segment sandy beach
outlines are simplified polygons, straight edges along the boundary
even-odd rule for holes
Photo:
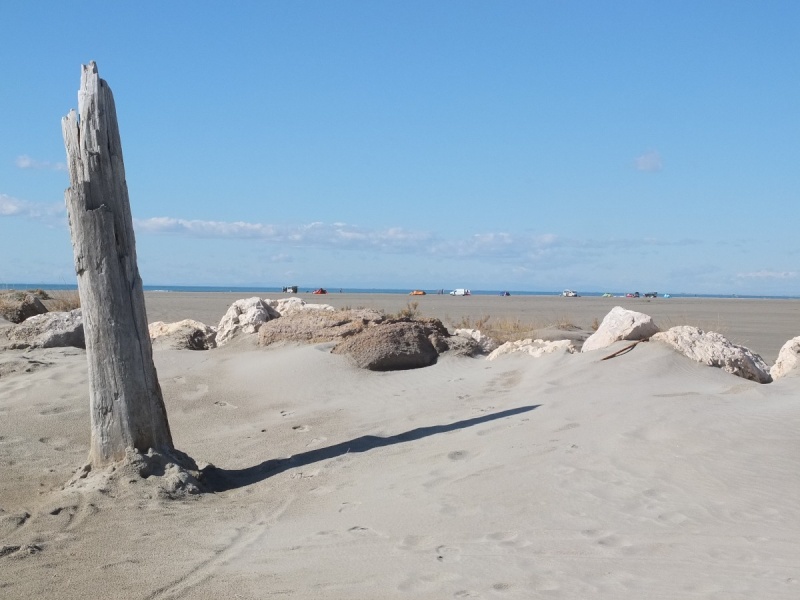
[[[794,599],[800,596],[800,377],[790,376],[763,385],[690,361],[662,343],[643,344],[614,360],[600,361],[607,351],[542,356],[509,355],[494,361],[445,355],[433,367],[397,372],[368,372],[329,352],[330,344],[258,347],[252,335],[210,351],[155,349],[155,360],[176,446],[200,463],[216,465],[215,491],[173,501],[159,495],[150,481],[133,480],[81,489],[63,487],[86,459],[89,442],[88,391],[85,350],[70,348],[0,352],[0,594],[3,598],[248,599],[466,598],[631,599]],[[800,334],[800,301],[689,298],[651,299],[534,297],[357,295],[331,293],[325,296],[299,295],[306,301],[397,312],[413,300],[421,314],[454,324],[467,318],[518,319],[539,328],[568,323],[586,333],[616,305],[651,315],[661,328],[687,324],[718,332],[774,362],[783,343]],[[214,326],[239,294],[147,292],[148,322],[191,318]]]

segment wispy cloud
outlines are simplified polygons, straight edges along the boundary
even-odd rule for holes
[[[657,172],[663,170],[663,163],[661,155],[658,151],[653,150],[645,153],[635,158],[634,163],[635,167],[638,171],[649,172]]]
[[[793,279],[798,277],[798,272],[794,271],[774,271],[765,269],[759,271],[739,273],[735,276],[738,278],[747,279],[758,279],[762,280],[771,279],[780,280]]]
[[[319,222],[290,226],[282,226],[261,223],[191,220],[168,217],[156,217],[147,219],[138,219],[134,221],[137,231],[155,234],[170,234],[204,238],[259,239],[274,243],[311,245],[315,246],[349,248],[374,248],[386,250],[407,250],[434,238],[432,233],[411,231],[401,228],[392,228],[373,230],[343,223],[325,223]]]
[[[34,159],[27,155],[20,155],[15,160],[15,166],[21,169],[48,170],[63,171],[67,171],[67,167],[65,163],[59,162],[40,161]]]
[[[65,208],[63,204],[50,204],[36,203],[15,198],[4,194],[0,194],[0,217],[22,217],[34,219],[52,219],[60,216],[66,212]]]

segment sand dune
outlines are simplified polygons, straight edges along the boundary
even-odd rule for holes
[[[358,370],[324,345],[260,348],[249,338],[210,352],[156,350],[155,359],[177,448],[216,467],[207,471],[215,492],[181,500],[162,499],[150,480],[79,490],[61,488],[86,458],[89,436],[86,364],[82,350],[56,349],[2,354],[31,368],[0,374],[0,585],[3,598],[543,598],[609,598],[795,599],[800,595],[800,481],[799,472],[800,378],[788,377],[764,386],[691,362],[660,343],[643,344],[611,361],[598,360],[612,351],[534,358],[513,355],[494,361],[446,356],[431,368],[383,373]],[[214,324],[227,306],[226,301],[164,295],[148,299],[149,321],[195,318]],[[721,313],[735,342],[751,335],[776,352],[799,321],[772,322],[760,339],[751,320],[743,325]],[[678,308],[699,319],[688,302]]]

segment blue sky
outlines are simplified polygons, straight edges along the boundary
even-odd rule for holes
[[[362,1],[210,3],[20,2],[3,5],[0,101],[0,282],[75,283],[63,192],[69,184],[59,120],[76,105],[81,65],[93,60],[115,94],[142,279],[149,285],[229,285],[546,290],[639,291],[800,295],[800,2],[678,1],[455,1]]]

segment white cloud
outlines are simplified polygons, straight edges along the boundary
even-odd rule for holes
[[[646,172],[657,172],[662,170],[663,166],[663,162],[661,156],[658,151],[653,150],[645,153],[635,158],[634,162],[636,170]]]
[[[45,220],[61,215],[66,212],[63,204],[47,204],[30,202],[12,197],[5,194],[0,194],[0,217],[22,217]]]
[[[50,170],[63,171],[67,171],[67,167],[65,163],[57,162],[39,161],[34,159],[27,155],[21,155],[16,158],[15,163],[16,166],[21,169]]]
[[[738,273],[736,277],[744,279],[776,279],[778,280],[793,279],[797,277],[798,273],[794,271],[773,271],[764,269],[759,271],[752,272]]]

